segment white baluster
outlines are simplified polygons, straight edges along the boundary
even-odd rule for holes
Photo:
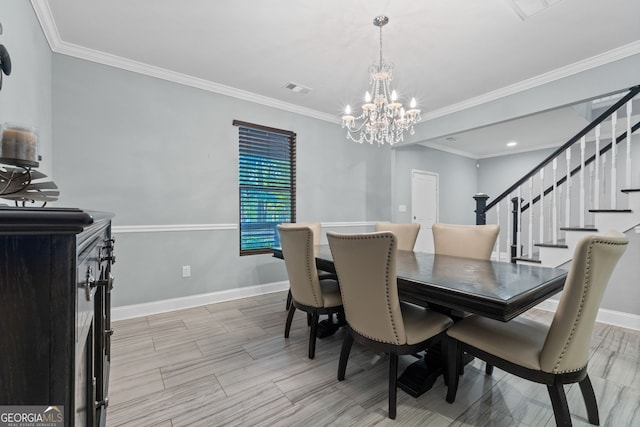
[[[607,183],[608,175],[606,172],[606,166],[608,163],[607,158],[608,160],[608,152],[604,152],[601,157],[602,161],[602,167],[601,165],[602,171],[602,188],[601,190],[603,198],[605,198],[607,194],[608,182]]]
[[[541,187],[540,194],[540,209],[539,230],[539,242],[544,244],[544,167],[540,171],[540,189]]]
[[[600,184],[600,147],[600,139],[601,127],[599,123],[595,129],[595,168],[594,191],[594,209],[600,209],[600,193],[601,189]]]
[[[533,177],[529,177],[529,215],[528,238],[528,258],[532,258],[533,248]]]
[[[626,158],[626,188],[629,189],[632,187],[631,182],[632,173],[631,168],[631,127],[632,105],[632,100],[629,100],[626,105],[627,121],[627,136],[626,141],[627,145]]]
[[[617,159],[616,129],[617,119],[617,111],[612,114],[611,119],[612,130],[611,133],[611,187],[610,185],[611,193],[611,209],[617,209],[617,169],[616,165]]]
[[[511,194],[509,194],[507,198],[507,210],[506,208],[507,215],[507,237],[506,241],[507,243],[506,245],[509,261],[511,256],[511,247],[513,243],[512,240],[512,229],[511,198]]]
[[[499,235],[496,241],[496,247],[497,255],[496,259],[500,262],[500,237]],[[496,206],[496,218],[497,218],[496,222],[499,226],[500,222],[500,204],[499,202]]]
[[[553,181],[552,202],[552,238],[553,244],[557,244],[558,236],[558,223],[557,200],[557,158],[554,158],[552,164],[552,177]]]
[[[594,202],[593,198],[594,192],[595,192],[593,187],[594,169],[594,164],[592,161],[589,166],[589,177],[588,181],[590,186],[588,194],[589,194],[588,206],[594,206]],[[585,214],[586,216],[586,211]]]
[[[571,148],[569,147],[566,151],[566,183],[565,206],[565,227],[571,227],[570,220],[570,214],[571,208],[570,204],[571,200],[570,201],[571,185],[571,169],[570,165],[571,155]]]
[[[579,196],[580,204],[579,213],[580,227],[585,227],[585,178],[584,174],[585,154],[586,136],[582,136],[580,144],[581,155],[580,166],[580,191]]]

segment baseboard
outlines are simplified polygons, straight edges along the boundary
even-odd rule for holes
[[[640,331],[640,315],[600,308],[595,321],[602,323],[634,330]],[[548,299],[535,307],[547,311],[555,312],[560,301],[552,299]]]
[[[266,284],[227,290],[216,292],[176,298],[139,304],[130,305],[112,308],[112,321],[122,320],[162,313],[205,305],[214,303],[221,302],[282,291],[289,289],[289,281],[279,282]]]
[[[117,307],[112,308],[112,320],[114,321],[146,316],[215,303],[287,290],[289,286],[288,280],[274,283],[221,291],[146,303]],[[640,315],[605,309],[600,308],[596,320],[601,323],[640,331]],[[535,307],[547,311],[556,312],[559,300],[547,299]]]

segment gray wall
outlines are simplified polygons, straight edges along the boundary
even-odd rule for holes
[[[43,157],[39,170],[50,176],[52,171],[52,116],[51,109],[52,95],[51,91],[52,77],[52,54],[31,6],[30,2],[22,0],[3,0],[0,18],[4,31],[0,38],[0,43],[8,49],[12,63],[12,74],[4,77],[2,90],[0,92],[0,123],[13,122],[32,126],[38,129],[40,153]]]
[[[392,222],[411,222],[411,170],[415,169],[439,174],[439,221],[445,223],[474,224],[475,220],[473,195],[477,193],[477,185],[478,175],[475,160],[419,145],[405,147],[399,147],[395,149],[395,162],[393,170],[393,191],[392,204],[393,208],[392,217]],[[407,205],[407,212],[399,212],[398,205]]]
[[[238,224],[237,138],[239,130],[231,124],[235,119],[297,132],[298,172],[298,221],[363,222],[390,218],[390,149],[347,142],[341,126],[248,102],[105,66],[56,54],[53,61],[54,131],[56,143],[54,159],[56,179],[63,192],[59,204],[115,212],[114,226],[189,224]],[[114,267],[118,285],[114,294],[114,305],[119,306],[160,300],[286,280],[284,264],[267,255],[239,257],[238,229],[120,234],[117,238],[118,261]],[[181,265],[191,265],[192,277],[182,279]]]

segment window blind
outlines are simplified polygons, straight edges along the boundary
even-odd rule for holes
[[[240,255],[268,253],[272,247],[279,246],[279,237],[277,231],[277,225],[282,222],[295,222],[295,178],[296,174],[295,149],[296,134],[292,132],[238,121],[232,123],[239,127],[239,153]]]

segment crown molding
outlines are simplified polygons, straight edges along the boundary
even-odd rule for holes
[[[61,39],[50,8],[48,0],[30,0],[52,52],[58,53],[98,63],[204,90],[232,97],[337,124],[341,123],[337,116],[267,97],[243,90],[168,70],[65,42]],[[494,91],[423,114],[422,123],[502,98],[564,78],[603,65],[640,53],[640,40],[639,40],[612,50]]]
[[[537,76],[473,98],[432,111],[422,115],[422,123],[486,103],[553,82],[600,66],[638,54],[640,54],[640,40],[628,44],[592,57],[582,60]]]
[[[65,42],[61,39],[47,0],[30,0],[50,47],[53,52],[125,70],[195,88],[263,105],[325,121],[336,124],[341,124],[340,120],[337,116],[264,96],[247,91],[187,75],[114,55]]]

